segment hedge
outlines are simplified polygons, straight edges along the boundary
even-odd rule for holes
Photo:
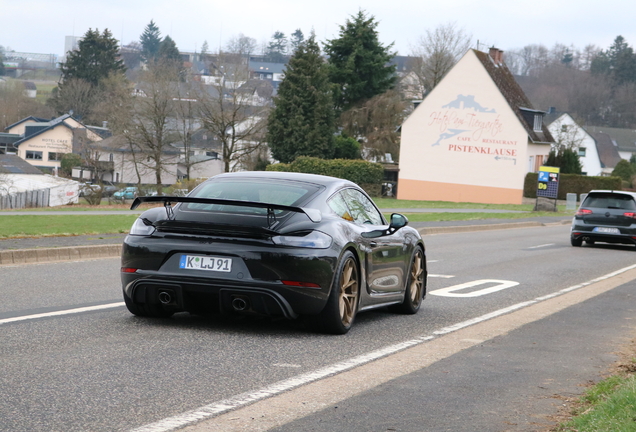
[[[598,189],[605,190],[622,190],[622,181],[620,177],[613,177],[588,176],[573,174],[560,174],[559,179],[558,199],[565,200],[567,193],[575,193],[578,195],[587,193],[592,190]],[[538,182],[538,173],[527,173],[524,184],[524,197],[531,198],[536,198]]]
[[[290,164],[281,163],[269,165],[266,169],[268,171],[274,171],[295,172],[325,175],[349,180],[359,185],[380,185],[384,176],[384,169],[381,164],[369,162],[363,160],[333,159],[328,160],[312,157],[301,156],[296,159]]]

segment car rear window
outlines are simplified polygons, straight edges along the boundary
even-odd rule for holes
[[[319,190],[319,186],[303,183],[273,181],[269,179],[251,179],[249,180],[229,180],[208,182],[195,189],[190,196],[200,198],[213,198],[246,201],[292,206],[297,206]],[[229,212],[260,214],[267,214],[267,209],[227,205],[189,203],[181,208],[192,210],[205,210]]]
[[[624,194],[602,193],[596,194],[589,194],[581,206],[586,207],[614,209],[636,210],[636,203],[632,197]]]

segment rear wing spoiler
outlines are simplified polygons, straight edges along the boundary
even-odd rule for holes
[[[137,197],[133,202],[130,209],[134,210],[142,203],[157,203],[162,202],[168,215],[168,219],[172,219],[173,214],[172,209],[172,204],[179,203],[214,204],[268,209],[268,218],[275,218],[274,210],[289,211],[299,213],[304,213],[312,222],[317,223],[323,219],[320,210],[315,209],[290,206],[252,201],[247,201],[212,198],[184,197],[170,196],[146,196],[144,197]]]

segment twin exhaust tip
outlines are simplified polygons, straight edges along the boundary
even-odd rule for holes
[[[232,298],[231,304],[232,308],[236,311],[244,311],[249,308],[249,304],[247,299],[243,297],[237,297]],[[169,292],[165,291],[161,291],[158,295],[159,301],[164,305],[169,305],[173,303],[173,294]]]

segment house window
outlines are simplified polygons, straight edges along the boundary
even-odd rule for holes
[[[584,147],[579,147],[578,150],[578,156],[581,157],[585,157],[586,155],[586,148]]]
[[[64,153],[54,152],[49,152],[48,155],[48,160],[51,161],[61,161],[63,156],[64,156]]]
[[[568,128],[568,125],[562,125],[561,128],[561,132],[567,132]]]
[[[206,156],[212,157],[214,159],[219,159],[219,156],[217,152],[209,151],[207,153],[206,151]]]
[[[114,161],[114,156],[111,152],[109,155],[109,161],[112,162]]]
[[[529,172],[533,172],[534,170],[534,156],[530,156],[529,159],[528,170]]]
[[[534,119],[534,125],[533,130],[538,132],[542,131],[542,115],[538,114],[535,114]]]
[[[42,160],[43,158],[43,152],[39,151],[26,151],[26,159],[37,160]]]

